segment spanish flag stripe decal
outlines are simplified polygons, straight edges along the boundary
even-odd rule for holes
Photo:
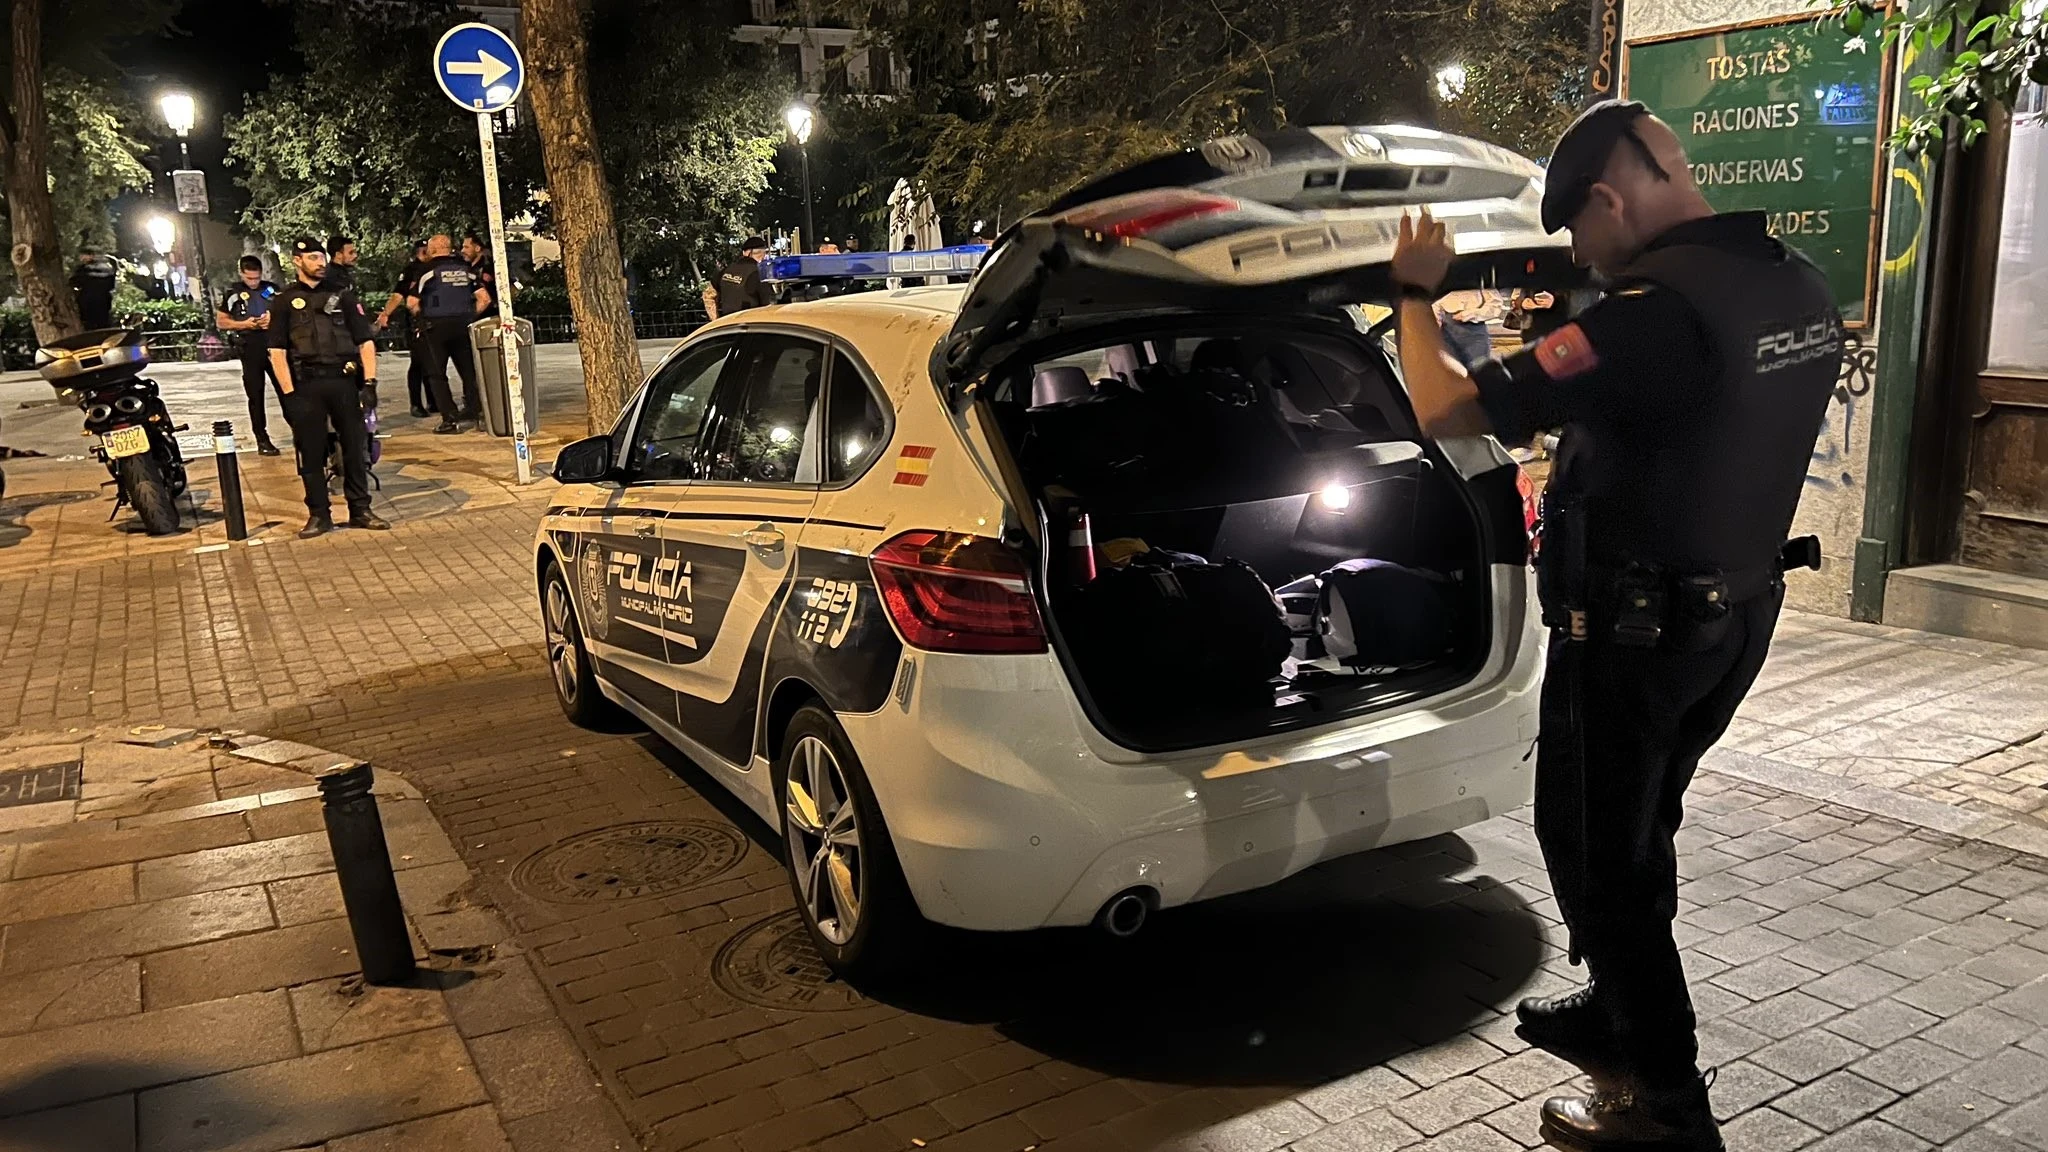
[[[907,445],[899,453],[896,472],[893,483],[908,486],[922,486],[927,482],[932,459],[936,451],[935,446]]]

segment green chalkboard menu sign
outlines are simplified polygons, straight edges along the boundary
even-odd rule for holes
[[[1791,19],[1689,32],[1670,37],[1629,41],[1625,46],[1623,90],[1668,122],[1684,143],[1702,193],[1720,211],[1763,210],[1772,231],[1802,251],[1827,274],[1848,325],[1868,324],[1874,281],[1880,189],[1878,166],[1886,116],[1885,58],[1875,46],[1856,51],[1840,21],[1817,23],[1810,15]]]

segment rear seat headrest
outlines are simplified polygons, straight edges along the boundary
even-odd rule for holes
[[[1087,372],[1078,366],[1056,366],[1040,370],[1035,376],[1032,387],[1031,410],[1065,406],[1093,399],[1094,389]]]

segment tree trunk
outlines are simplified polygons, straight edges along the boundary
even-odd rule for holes
[[[544,156],[553,217],[562,251],[572,313],[576,326],[588,408],[588,430],[594,434],[610,428],[641,375],[611,198],[598,149],[588,91],[586,28],[588,0],[520,0],[523,48],[530,79],[528,89]]]
[[[83,329],[66,277],[47,174],[48,120],[43,95],[41,52],[43,0],[13,0],[11,114],[0,128],[0,143],[5,149],[5,184],[13,242],[11,258],[39,340],[45,344]]]

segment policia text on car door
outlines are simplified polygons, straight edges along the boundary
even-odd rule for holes
[[[1671,927],[1677,909],[1675,844],[1685,790],[1701,757],[1722,733],[1761,668],[1783,596],[1784,545],[1841,355],[1838,310],[1820,271],[1767,233],[1762,213],[1715,215],[1695,186],[1678,138],[1639,104],[1604,102],[1587,110],[1557,144],[1545,184],[1541,217],[1548,232],[1569,226],[1578,258],[1612,277],[1615,288],[1578,318],[1513,356],[1465,371],[1446,358],[1431,304],[1453,258],[1441,223],[1405,220],[1391,270],[1401,290],[1401,357],[1424,429],[1439,437],[1491,430],[1514,442],[1560,424],[1565,433],[1546,501],[1541,587],[1552,634],[1538,748],[1535,824],[1575,953],[1589,963],[1592,984],[1568,996],[1523,1002],[1522,1035],[1600,1076],[1593,1097],[1556,1097],[1542,1107],[1545,1132],[1571,1147],[1660,1147],[1715,1152],[1723,1147],[1696,1063],[1695,1020]]]

